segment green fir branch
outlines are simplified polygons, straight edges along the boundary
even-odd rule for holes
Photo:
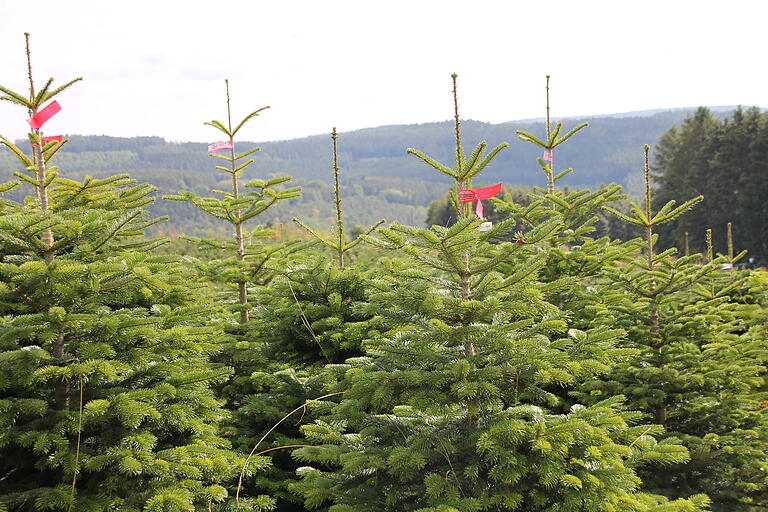
[[[43,98],[48,91],[49,87],[51,86],[54,80],[53,78],[49,78],[45,84],[38,92],[36,96],[33,101],[33,105],[39,105],[43,102]]]
[[[434,159],[430,157],[418,150],[412,148],[408,148],[407,153],[414,155],[437,170],[448,176],[458,180],[459,177],[456,171]]]
[[[0,92],[4,93],[7,96],[0,96],[0,100],[8,101],[22,106],[28,109],[33,109],[29,99],[13,91],[2,86],[0,86]]]
[[[373,232],[380,226],[386,222],[386,219],[381,219],[371,226],[354,240],[344,246],[345,251],[353,248],[357,245],[362,241],[363,241],[363,237],[370,235]]]
[[[509,144],[505,142],[500,144],[490,151],[474,169],[468,178],[472,178],[484,170],[497,155],[499,152],[509,146]]]
[[[70,87],[76,83],[83,80],[83,77],[78,77],[73,79],[68,82],[41,96],[38,105],[41,104],[57,95]]]
[[[0,136],[0,142],[13,152],[14,154],[21,163],[24,164],[25,168],[35,167],[34,161],[28,157],[13,143],[9,140],[3,136]]]
[[[209,122],[204,122],[204,126],[205,125],[211,126],[219,130],[224,133],[227,137],[231,139],[232,138],[232,134],[221,122],[216,120],[213,120]]]
[[[333,249],[338,250],[338,246],[334,242],[327,239],[318,233],[299,219],[295,217],[292,220],[304,229],[314,237],[325,245]]]
[[[568,132],[565,135],[555,142],[551,149],[563,143],[569,139],[579,131],[589,126],[589,123],[586,122],[579,125]]]
[[[244,124],[250,120],[254,117],[258,116],[259,113],[265,110],[270,108],[269,106],[265,106],[252,112],[245,117],[235,128],[231,133],[230,137],[234,137],[237,133],[244,125]]]
[[[547,144],[532,134],[526,131],[522,130],[516,130],[516,135],[517,133],[519,139],[526,142],[530,142],[535,144],[539,146],[544,149],[548,148]]]

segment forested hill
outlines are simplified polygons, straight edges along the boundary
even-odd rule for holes
[[[448,184],[435,177],[435,173],[418,159],[405,153],[412,146],[450,165],[454,157],[453,123],[445,122],[370,128],[340,134],[339,146],[345,210],[349,224],[368,224],[382,217],[420,226],[424,222],[429,201],[444,196]],[[154,184],[163,195],[187,189],[206,196],[212,188],[227,188],[227,175],[212,168],[220,163],[207,155],[206,144],[170,142],[158,137],[127,138],[69,135],[70,142],[57,158],[63,173],[72,177],[88,174],[98,176],[125,171],[139,180]],[[684,119],[692,110],[681,109],[647,114],[641,112],[615,116],[563,120],[565,131],[586,120],[591,125],[576,135],[571,144],[556,152],[556,168],[572,167],[576,170],[561,182],[576,187],[593,186],[600,183],[617,182],[637,192],[642,181],[642,145],[655,144],[664,132]],[[268,223],[276,216],[286,222],[296,215],[323,228],[332,216],[330,136],[319,135],[294,140],[263,142],[238,142],[238,149],[244,150],[256,145],[262,148],[245,179],[286,174],[292,175],[296,184],[304,187],[303,196],[261,220]],[[512,143],[495,160],[484,176],[489,183],[499,181],[509,185],[541,185],[546,182],[534,158],[541,155],[530,145],[517,141],[515,130],[523,129],[541,137],[545,131],[544,122],[522,121],[494,124],[465,120],[462,125],[463,144],[470,150],[483,139],[492,147],[504,141]],[[159,200],[153,213],[170,215],[169,229],[193,234],[209,234],[222,228],[215,220],[205,217],[185,204]],[[8,177],[17,167],[10,152],[0,150],[0,171]],[[725,115],[729,108],[723,107],[712,110]]]

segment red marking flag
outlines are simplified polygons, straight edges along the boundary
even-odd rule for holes
[[[233,149],[233,144],[228,141],[221,141],[210,144],[208,147],[208,153],[214,153],[226,149]]]
[[[503,184],[499,183],[493,186],[464,190],[460,190],[459,193],[460,202],[462,203],[477,202],[476,211],[477,216],[482,219],[483,218],[483,208],[481,200],[490,198],[498,194],[501,190]]]
[[[44,123],[52,117],[62,109],[58,102],[54,100],[47,106],[41,110],[34,116],[27,121],[33,129],[38,130],[42,127]]]
[[[63,136],[59,135],[55,136],[41,137],[42,144],[44,145],[49,142],[55,141],[58,142],[62,142],[63,140]],[[38,145],[36,143],[32,143],[33,147]]]
[[[544,161],[548,161],[551,164],[553,161],[553,154],[552,150],[545,150],[542,158]]]

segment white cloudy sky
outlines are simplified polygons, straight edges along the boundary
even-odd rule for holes
[[[544,74],[551,74],[553,115],[564,116],[612,113],[655,108],[736,104],[768,106],[768,71],[763,61],[763,27],[768,9],[767,1],[611,0],[486,1],[482,0],[263,0],[216,2],[165,0],[92,1],[0,0],[0,85],[24,92],[26,84],[23,31],[31,32],[35,79],[39,84],[52,75],[60,81],[83,75],[86,80],[58,98],[64,110],[46,124],[46,133],[108,134],[117,136],[158,135],[174,141],[210,141],[219,138],[203,121],[226,118],[223,78],[230,78],[235,118],[263,105],[272,107],[241,133],[248,140],[276,140],[327,132],[334,124],[341,131],[391,124],[439,121],[451,117],[450,73],[458,72],[462,117],[493,122],[544,116]],[[0,134],[17,139],[26,135],[25,112],[2,101],[0,108]]]

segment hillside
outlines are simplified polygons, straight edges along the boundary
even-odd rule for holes
[[[385,126],[341,133],[339,145],[344,189],[345,210],[350,225],[371,223],[380,218],[416,224],[422,224],[430,201],[444,195],[448,185],[416,158],[406,153],[406,148],[414,147],[449,164],[453,159],[453,131],[451,121],[412,125]],[[206,144],[170,142],[158,137],[119,138],[115,137],[69,135],[70,142],[57,161],[68,176],[99,175],[127,172],[139,180],[154,184],[162,194],[176,193],[180,188],[206,194],[210,189],[227,187],[225,176],[212,168],[216,163],[206,154]],[[563,180],[564,185],[583,187],[612,182],[623,184],[631,193],[640,191],[643,143],[654,144],[664,132],[684,119],[692,110],[681,109],[651,113],[634,113],[590,118],[562,120],[566,130],[585,120],[591,125],[575,136],[573,143],[556,153],[556,165],[573,167],[576,171]],[[277,219],[288,222],[295,215],[321,227],[325,226],[332,215],[329,135],[319,135],[300,139],[264,142],[239,142],[239,148],[262,147],[248,177],[289,174],[304,190],[303,196],[262,221],[267,222]],[[545,181],[534,159],[540,154],[529,145],[518,142],[514,131],[521,129],[540,135],[545,131],[543,122],[518,121],[496,124],[468,120],[462,123],[464,144],[471,147],[484,139],[492,146],[507,140],[511,145],[498,156],[484,176],[488,182],[500,181],[510,185],[542,185]],[[171,216],[167,229],[197,235],[222,231],[220,225],[184,204],[160,200],[153,206],[154,214]],[[10,152],[0,150],[0,171],[8,177],[16,166]],[[726,109],[718,109],[724,116]]]

